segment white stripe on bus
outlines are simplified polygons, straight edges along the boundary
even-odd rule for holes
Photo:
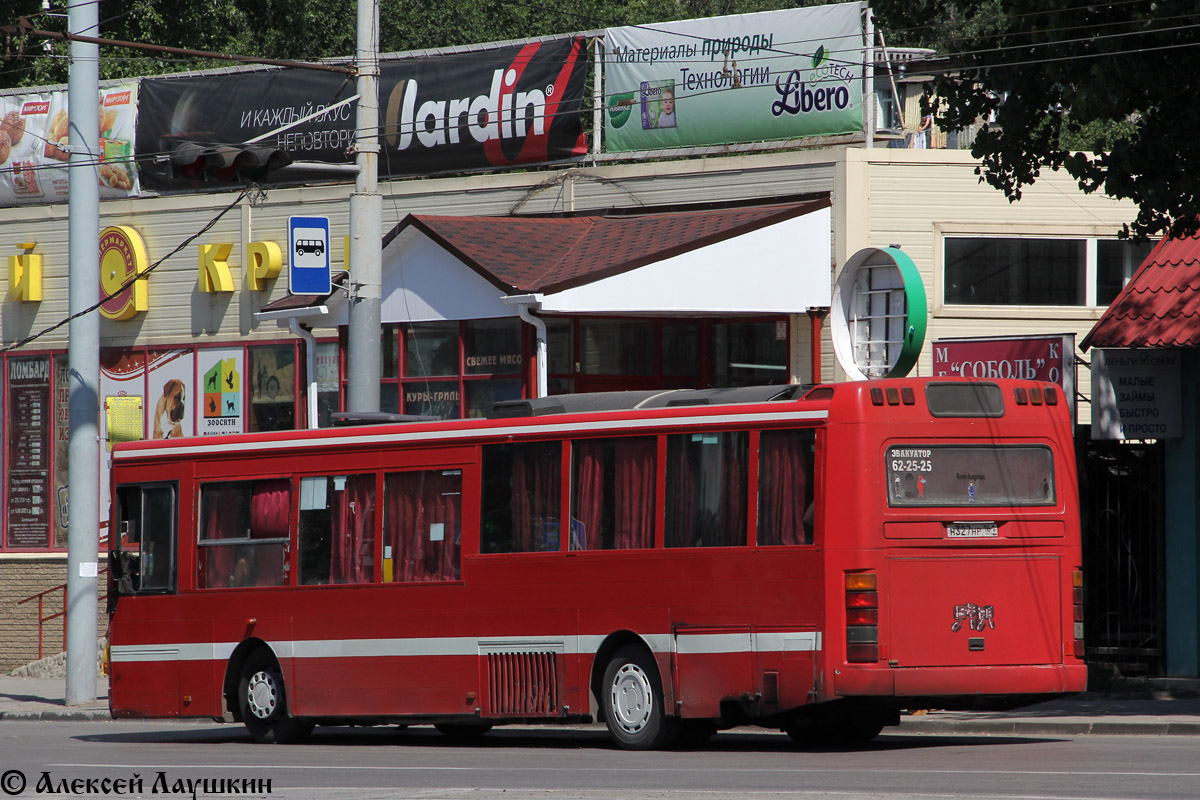
[[[441,656],[478,656],[490,653],[539,652],[558,652],[570,655],[593,655],[606,637],[587,635],[558,637],[445,637],[398,639],[342,639],[298,641],[267,641],[278,658],[324,659],[329,658]],[[821,650],[821,634],[811,631],[800,631],[721,634],[651,634],[640,637],[656,653],[671,653],[674,637],[676,652],[687,655],[752,652],[808,652]],[[112,662],[226,661],[232,654],[240,642],[184,643],[141,645],[114,645],[109,649]]]
[[[765,412],[738,414],[616,420],[606,420],[468,429],[457,429],[375,435],[349,435],[276,441],[247,442],[232,444],[220,441],[222,437],[208,438],[202,445],[114,451],[113,460],[168,456],[228,454],[249,451],[263,451],[336,445],[355,446],[460,439],[464,440],[529,433],[534,435],[589,432],[622,429],[657,428],[718,424],[739,424],[765,422],[794,422],[827,419],[828,413],[825,409],[787,412]]]

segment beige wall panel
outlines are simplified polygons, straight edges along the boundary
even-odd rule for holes
[[[985,309],[940,306],[941,239],[946,234],[1053,236],[1114,238],[1121,225],[1137,215],[1133,204],[1081,193],[1067,174],[1046,172],[1034,186],[1024,189],[1021,201],[1009,203],[999,191],[979,182],[970,154],[959,151],[882,151],[871,155],[869,208],[871,245],[880,246],[899,244],[918,266],[924,281],[931,314],[924,349],[915,369],[918,375],[932,374],[932,350],[927,343],[940,338],[979,336],[1035,335],[1074,333],[1078,344],[1103,312],[1104,307],[1032,307]],[[1090,372],[1081,366],[1077,371],[1079,392],[1090,397]],[[1089,422],[1088,404],[1080,404],[1080,422]]]

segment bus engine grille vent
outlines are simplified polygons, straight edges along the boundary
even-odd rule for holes
[[[553,652],[495,652],[487,654],[488,713],[495,715],[536,716],[556,716],[559,709],[559,690],[557,668],[557,654]]]

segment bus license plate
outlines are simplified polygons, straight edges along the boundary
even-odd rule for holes
[[[998,526],[995,522],[977,523],[947,523],[946,528],[947,538],[989,538],[998,537]]]

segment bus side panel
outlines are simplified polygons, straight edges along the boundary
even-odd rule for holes
[[[675,629],[677,706],[680,716],[704,718],[721,716],[720,705],[723,700],[749,699],[753,689],[752,636],[748,626],[680,626]]]

